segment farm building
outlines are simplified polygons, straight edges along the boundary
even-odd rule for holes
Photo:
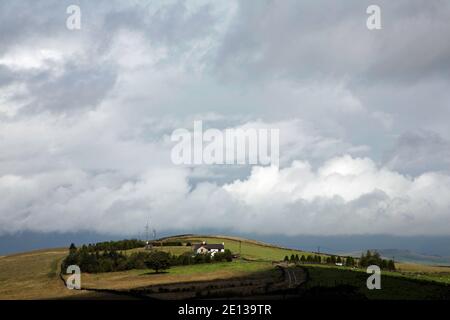
[[[212,257],[217,252],[223,252],[225,251],[224,247],[224,243],[220,244],[207,244],[204,240],[202,243],[196,244],[193,245],[193,249],[196,254],[205,254],[209,253]]]

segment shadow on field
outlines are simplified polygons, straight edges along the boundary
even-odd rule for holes
[[[126,290],[94,289],[87,289],[86,295],[78,295],[69,299],[95,300],[138,299],[161,300],[200,300],[216,299],[244,300],[248,299],[255,300],[369,300],[375,299],[390,300],[418,299],[445,300],[450,299],[450,286],[427,281],[409,279],[387,275],[382,277],[382,290],[368,290],[366,286],[367,275],[363,272],[310,266],[285,267],[278,265],[274,269],[256,272],[244,276],[225,279],[217,279],[153,285]],[[151,276],[155,273],[147,273]]]
[[[284,272],[277,268],[272,270],[255,272],[241,277],[236,277],[225,279],[218,279],[202,281],[195,281],[154,285],[125,290],[119,290],[95,288],[81,288],[86,291],[85,295],[81,294],[67,299],[95,300],[126,299],[190,300],[201,299],[236,299],[263,296],[270,296],[270,298],[283,298],[281,293],[286,289],[291,287]],[[147,273],[151,277],[155,273]]]
[[[161,271],[157,272],[149,272],[143,273],[139,276],[157,275],[167,274],[170,272],[164,271]]]

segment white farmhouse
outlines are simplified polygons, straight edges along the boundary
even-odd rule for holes
[[[212,257],[217,252],[223,252],[225,251],[224,247],[224,243],[220,244],[207,244],[204,240],[202,243],[193,245],[193,249],[196,254],[205,254],[209,253]]]

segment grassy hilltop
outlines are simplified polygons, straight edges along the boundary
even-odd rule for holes
[[[235,254],[240,254],[240,258],[232,261],[171,267],[164,273],[155,274],[147,269],[134,269],[125,271],[90,274],[82,273],[82,290],[76,291],[66,289],[60,277],[60,265],[68,253],[68,249],[49,249],[0,257],[0,299],[68,299],[86,298],[91,299],[132,298],[137,296],[143,298],[173,299],[207,297],[267,296],[275,298],[322,296],[325,289],[327,296],[342,296],[342,290],[351,290],[350,295],[361,298],[380,299],[450,299],[450,267],[425,266],[418,264],[396,263],[396,272],[382,272],[382,290],[367,290],[365,283],[368,276],[363,270],[331,265],[300,264],[296,265],[279,264],[285,256],[298,255],[313,255],[313,253],[290,249],[250,240],[225,236],[182,235],[160,239],[165,242],[182,242],[183,246],[171,246],[156,247],[155,250],[167,251],[177,256],[192,249],[185,244],[203,241],[210,243],[222,243]],[[142,248],[121,251],[126,255],[145,250]]]

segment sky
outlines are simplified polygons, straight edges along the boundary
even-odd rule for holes
[[[425,236],[450,235],[450,27],[450,3],[444,0],[352,1],[126,1],[14,1],[0,1],[0,236],[29,232],[52,233],[92,232],[115,235],[136,235],[147,222],[156,230],[195,230],[209,229],[265,235],[335,235],[388,234],[398,236]],[[208,128],[278,128],[280,132],[280,166],[236,165],[175,165],[171,160],[171,132],[182,127],[192,131],[195,120],[201,120]],[[371,3],[381,7],[381,30],[368,30],[366,9]],[[69,30],[66,26],[67,6],[77,4],[81,10],[81,29]]]

